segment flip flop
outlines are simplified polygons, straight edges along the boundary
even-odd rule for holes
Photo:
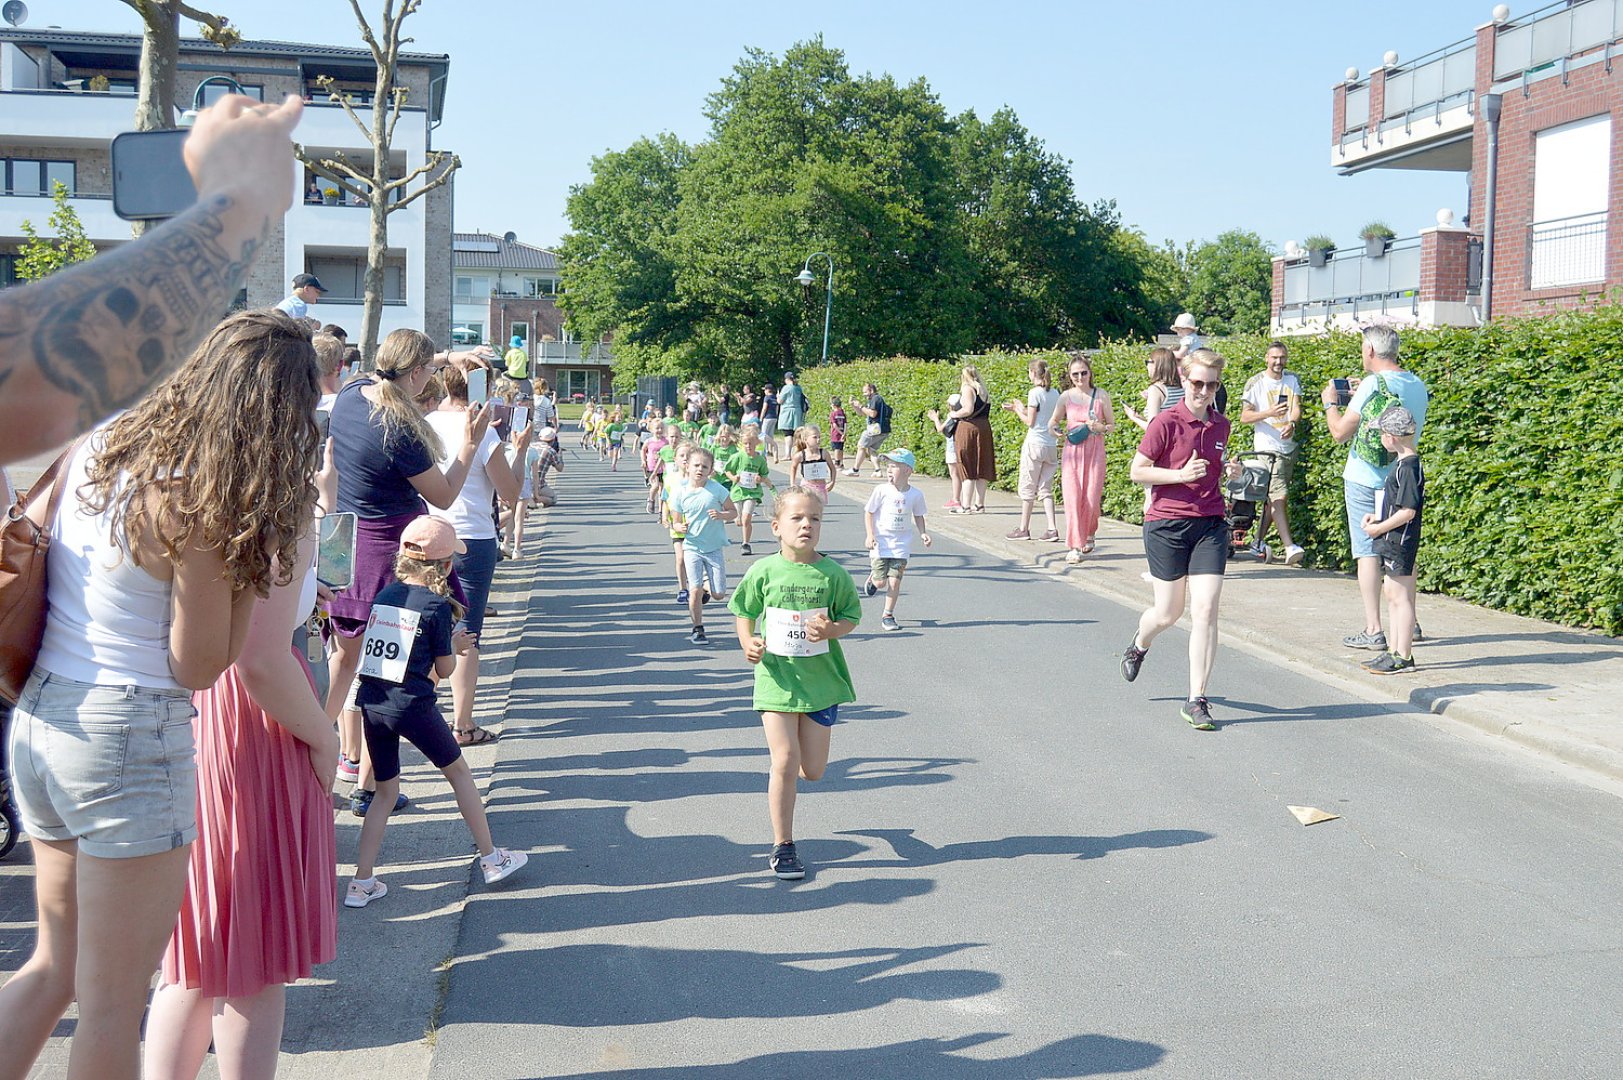
[[[471,729],[463,730],[459,729],[454,731],[454,737],[459,747],[470,747],[498,741],[499,736],[495,733],[481,727],[476,726]]]

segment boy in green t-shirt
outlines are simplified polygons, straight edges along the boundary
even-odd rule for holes
[[[798,880],[806,874],[795,848],[793,826],[797,778],[813,781],[822,777],[829,757],[831,732],[840,705],[857,699],[838,639],[853,631],[860,620],[860,603],[853,579],[836,561],[817,552],[824,509],[822,501],[808,489],[790,487],[777,500],[771,524],[781,550],[750,567],[729,605],[735,616],[740,645],[755,670],[753,705],[760,712],[771,758],[768,795],[774,847],[768,864],[779,879]]]
[[[624,448],[627,426],[620,414],[620,409],[616,407],[605,430],[608,446],[608,457],[611,467],[611,471],[616,471]]]
[[[754,509],[763,499],[763,487],[776,489],[770,479],[767,459],[761,451],[760,428],[755,424],[745,424],[742,429],[739,447],[719,466],[719,472],[731,486],[731,496],[739,511],[738,518],[742,534],[741,555],[752,555],[751,541]]]
[[[714,439],[719,429],[717,414],[713,412],[708,416],[706,423],[698,429],[697,436],[699,441],[705,448],[714,449]]]

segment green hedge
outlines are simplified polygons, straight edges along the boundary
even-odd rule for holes
[[[1428,481],[1428,506],[1419,568],[1421,588],[1523,615],[1623,634],[1623,422],[1618,375],[1623,356],[1623,307],[1609,306],[1592,313],[1567,313],[1497,322],[1485,330],[1438,329],[1403,332],[1403,363],[1426,380],[1432,397],[1421,452]],[[1301,464],[1288,504],[1295,539],[1307,549],[1309,566],[1351,570],[1340,479],[1347,451],[1327,436],[1316,393],[1330,377],[1359,374],[1359,338],[1351,333],[1291,340],[1289,368],[1300,377],[1305,393]],[[914,448],[924,473],[945,476],[940,439],[923,413],[957,390],[959,362],[896,358],[809,369],[801,377],[816,421],[824,422],[831,395],[840,395],[852,413],[852,447],[860,426],[861,385],[872,380],[894,409],[892,446]],[[1141,489],[1130,483],[1126,471],[1140,431],[1123,415],[1122,400],[1140,406],[1148,345],[1113,342],[1093,358],[1097,383],[1115,399],[1119,428],[1109,439],[1105,514],[1125,521],[1140,521]],[[996,403],[1026,395],[1026,362],[1039,354],[1061,371],[1063,353],[988,353],[962,359],[977,366]],[[1248,335],[1212,342],[1229,359],[1230,415],[1236,418],[1236,446],[1250,448],[1249,433],[1237,423],[1243,381],[1261,368],[1268,338]],[[993,416],[1000,488],[1015,488],[1023,426],[1015,415],[998,409]]]

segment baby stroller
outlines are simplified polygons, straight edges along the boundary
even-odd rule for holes
[[[1276,458],[1272,452],[1257,451],[1248,456],[1265,460],[1267,466],[1246,462],[1237,476],[1225,480],[1223,488],[1229,503],[1229,518],[1231,542],[1230,558],[1250,554],[1266,563],[1272,559],[1272,550],[1261,543],[1260,529],[1255,549],[1248,538],[1259,518],[1261,509],[1266,506]]]
[[[6,857],[15,845],[19,835],[20,827],[10,796],[9,782],[4,757],[4,740],[0,738],[0,858]],[[6,731],[12,706],[0,700],[0,732]]]

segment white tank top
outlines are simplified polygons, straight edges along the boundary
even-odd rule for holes
[[[59,513],[51,531],[53,541],[47,563],[48,617],[37,665],[52,674],[84,683],[180,690],[168,666],[172,586],[132,564],[120,538],[113,538],[109,512],[92,515],[75,494],[84,482],[92,445],[100,446],[104,429],[98,428],[75,454],[62,481],[65,485]]]

